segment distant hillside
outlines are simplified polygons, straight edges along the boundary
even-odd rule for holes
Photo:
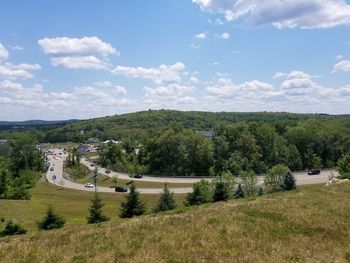
[[[341,116],[322,114],[298,114],[282,112],[254,112],[250,113],[232,112],[210,112],[188,111],[162,110],[150,110],[138,112],[79,121],[75,120],[46,122],[42,121],[14,122],[8,123],[4,122],[0,123],[0,130],[9,130],[8,126],[13,130],[33,128],[38,128],[31,132],[39,141],[52,142],[64,142],[68,141],[79,142],[84,142],[87,138],[96,137],[102,140],[113,139],[117,139],[128,137],[133,139],[142,140],[154,134],[161,129],[172,126],[174,128],[186,128],[203,131],[207,131],[214,130],[231,123],[256,121],[259,122],[267,122],[286,127],[295,125],[299,122],[311,119],[327,120],[332,121],[337,120],[341,121],[346,120],[350,124],[350,115],[345,115]],[[7,133],[1,137],[8,137]]]
[[[44,127],[64,125],[64,124],[77,122],[79,120],[63,120],[53,121],[33,120],[29,120],[27,121],[13,121],[15,122],[7,121],[0,121],[0,130],[15,130],[26,129],[36,127]]]
[[[102,140],[111,139],[119,139],[122,137],[130,137],[135,139],[141,139],[153,134],[160,129],[171,126],[187,128],[197,130],[213,130],[225,125],[232,123],[256,121],[261,122],[279,123],[285,125],[292,125],[301,120],[314,119],[346,119],[350,121],[350,116],[339,116],[320,114],[297,114],[281,112],[276,113],[270,112],[243,113],[233,112],[208,112],[188,111],[162,110],[151,110],[138,112],[80,121],[70,124],[48,131],[46,138],[49,141],[57,141],[61,142],[66,141],[78,141],[82,138],[86,139],[92,137],[97,137]]]

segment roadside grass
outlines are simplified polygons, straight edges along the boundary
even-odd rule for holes
[[[73,190],[52,185],[46,182],[39,182],[35,187],[30,190],[32,196],[31,200],[6,200],[0,199],[0,218],[11,219],[15,219],[21,224],[30,232],[36,231],[36,222],[42,218],[45,214],[49,205],[51,204],[57,212],[65,218],[67,226],[73,225],[86,224],[86,218],[88,214],[88,208],[94,193],[90,192]],[[103,211],[106,215],[112,219],[116,219],[119,214],[120,203],[124,200],[125,194],[121,193],[99,193],[105,205]],[[154,207],[159,195],[142,195],[142,199],[144,200],[149,212]],[[184,195],[174,195],[178,202],[182,202],[184,199]]]
[[[111,178],[107,176],[103,175],[98,175],[97,180],[97,186],[107,187],[116,186],[124,186],[128,187],[132,181],[133,182],[134,182],[137,188],[160,188],[164,187],[164,183],[158,182],[148,182],[130,178],[130,180],[120,179],[118,178],[116,182]],[[193,184],[191,183],[167,183],[170,188],[187,188],[187,187],[191,188]],[[90,173],[90,175],[86,177],[81,179],[77,179],[76,182],[82,184],[88,183],[92,183],[92,173]]]
[[[71,179],[74,181],[78,180],[79,179],[84,178],[90,174],[90,172],[87,167],[80,163],[79,165],[71,166],[72,167],[65,166],[64,168],[64,172],[70,175]]]
[[[165,262],[320,262],[350,262],[350,183],[329,186],[312,186],[285,193],[270,194],[256,198],[230,201],[226,203],[207,204],[199,207],[184,207],[158,215],[153,214],[125,220],[120,219],[93,226],[69,226],[64,229],[41,233],[36,233],[22,237],[4,238],[0,244],[0,261],[7,262]]]

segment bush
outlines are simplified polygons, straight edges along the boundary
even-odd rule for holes
[[[343,179],[350,179],[350,154],[346,154],[338,161],[337,165],[337,169],[340,175],[340,178]]]
[[[285,174],[283,181],[282,186],[281,184],[281,189],[285,190],[283,191],[288,191],[295,190],[296,188],[296,181],[293,174],[289,171]]]
[[[37,222],[38,229],[41,230],[49,230],[54,229],[61,228],[64,226],[65,222],[65,220],[60,216],[56,214],[51,206],[50,206],[47,211],[46,215],[41,221]]]
[[[259,187],[257,192],[257,196],[262,196],[264,193],[264,191],[262,187]]]
[[[126,199],[121,205],[120,217],[123,218],[130,218],[134,216],[138,216],[144,214],[145,212],[145,206],[144,202],[140,199],[139,193],[136,189],[136,187],[134,183],[132,183],[130,189],[130,191]]]
[[[171,192],[170,191],[167,185],[168,184],[165,184],[161,195],[155,208],[154,207],[154,212],[160,212],[175,209],[176,207],[176,202],[173,196],[173,193]]]
[[[186,206],[195,205],[200,205],[206,203],[208,203],[212,201],[212,197],[210,184],[206,181],[204,180],[199,181],[201,182],[194,183],[192,187],[193,191],[192,192],[187,194],[185,199],[185,204]]]
[[[244,198],[245,196],[245,194],[242,187],[241,183],[239,183],[237,188],[234,194],[234,198],[237,199]]]
[[[267,173],[267,174],[264,179],[264,183],[267,190],[271,192],[283,191],[284,189],[280,187],[284,184],[283,183],[285,176],[289,170],[289,168],[287,166],[279,164],[271,168]]]
[[[215,186],[213,197],[213,201],[216,202],[222,201],[226,201],[229,199],[230,195],[230,191],[227,183],[220,178],[216,183]]]
[[[9,220],[6,225],[3,231],[0,232],[0,236],[15,235],[25,234],[28,232],[22,226],[16,223],[12,220]]]
[[[101,198],[97,195],[99,194],[95,193],[94,197],[95,198],[90,201],[92,202],[90,207],[89,210],[89,215],[87,219],[88,224],[93,224],[98,223],[105,222],[109,220],[109,218],[102,214],[102,210],[103,204]]]

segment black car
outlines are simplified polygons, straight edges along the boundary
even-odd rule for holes
[[[128,188],[120,186],[116,186],[115,188],[115,192],[128,192]]]
[[[320,174],[321,171],[318,169],[313,169],[308,171],[308,175],[316,175]]]
[[[135,177],[133,178],[140,179],[142,178],[142,174],[137,174],[133,176]]]

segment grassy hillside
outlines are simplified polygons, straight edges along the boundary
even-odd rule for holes
[[[6,200],[0,199],[0,218],[4,217],[6,219],[15,219],[25,227],[31,233],[36,231],[36,222],[42,218],[50,204],[54,207],[56,211],[66,219],[66,226],[86,224],[86,218],[88,214],[88,208],[91,202],[90,201],[93,197],[93,193],[89,192],[73,190],[65,188],[57,187],[45,182],[41,182],[35,187],[30,190],[32,196],[31,200]],[[105,205],[103,209],[104,213],[111,218],[118,218],[120,205],[124,198],[125,194],[119,193],[115,193],[111,194],[107,193],[99,193]],[[146,207],[150,210],[155,204],[158,198],[158,195],[144,195],[143,199],[146,203]],[[184,195],[176,195],[177,202],[182,202],[184,198]]]
[[[118,220],[95,226],[71,226],[64,229],[21,237],[4,239],[0,243],[0,261],[7,262],[170,262],[350,262],[350,183],[328,187],[322,186],[307,187],[293,192],[266,195],[254,200],[233,201],[226,203],[209,204],[204,206],[178,210],[160,215],[150,215],[128,220]]]

